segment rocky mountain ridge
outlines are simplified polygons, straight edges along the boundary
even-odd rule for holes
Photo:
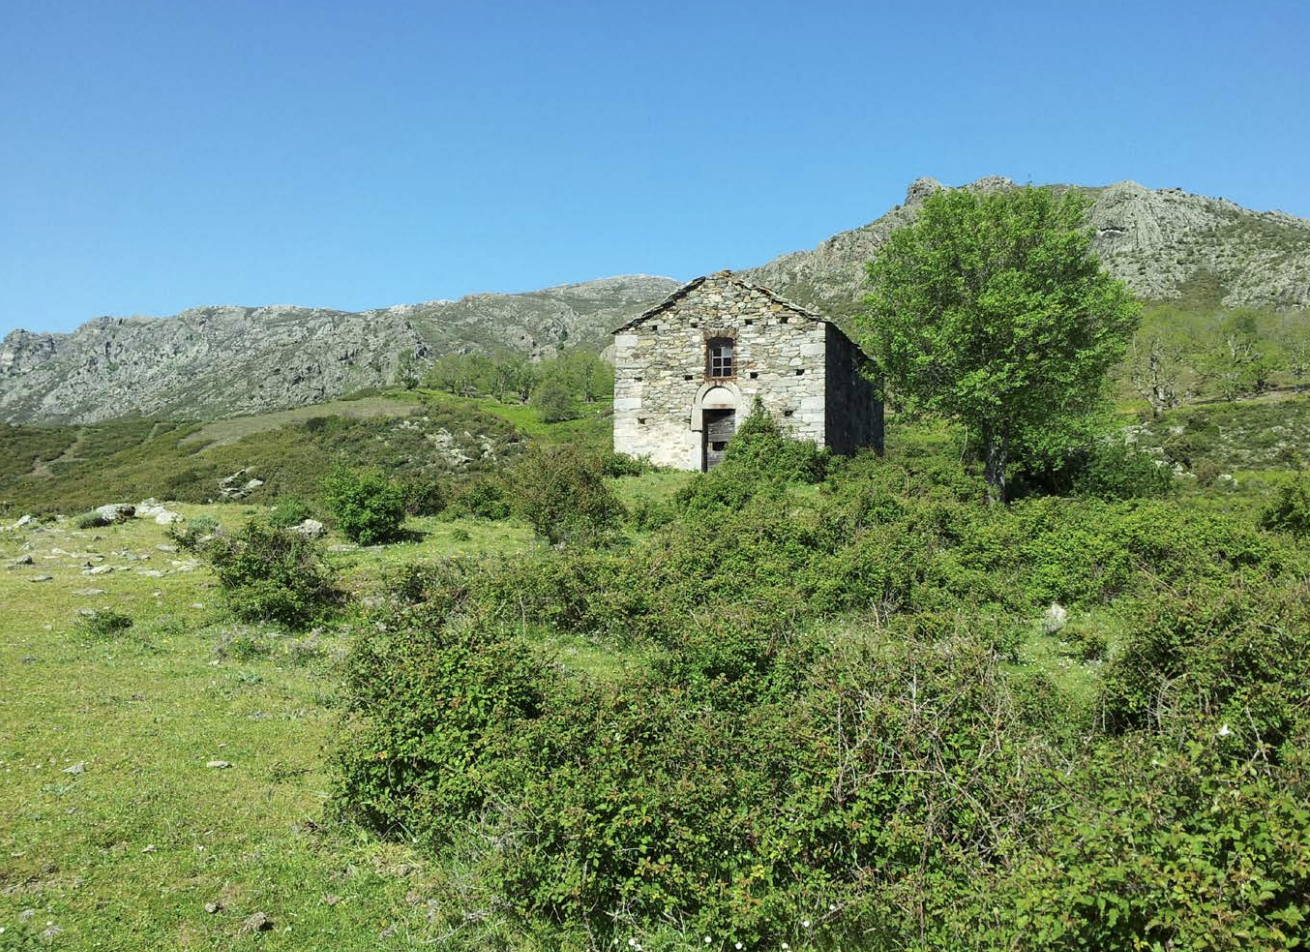
[[[425,361],[449,352],[511,351],[537,357],[549,356],[565,345],[604,346],[610,331],[667,295],[679,283],[671,278],[629,275],[517,294],[483,294],[356,312],[286,306],[193,308],[171,318],[96,318],[68,334],[11,333],[0,342],[0,421],[92,422],[129,413],[190,418],[206,418],[307,405],[394,380],[403,353]],[[1253,212],[1227,200],[1121,182],[1106,187],[1054,186],[1058,189],[1078,188],[1093,200],[1088,219],[1095,229],[1094,247],[1108,269],[1145,300],[1180,298],[1201,277],[1219,306],[1310,309],[1310,221],[1279,212]],[[740,273],[788,298],[842,320],[856,309],[863,292],[863,266],[894,229],[913,220],[923,200],[944,185],[923,177],[910,185],[904,202],[867,225],[835,235],[812,250],[791,253]],[[993,175],[961,187],[986,191],[1015,187],[1011,180]]]
[[[455,301],[438,300],[358,312],[288,306],[191,308],[171,318],[97,318],[66,334],[13,331],[0,342],[0,421],[23,422],[35,420],[90,423],[130,413],[187,418],[210,418],[314,404],[363,388],[394,382],[402,354],[412,354],[421,362],[444,353],[511,351],[537,358],[553,355],[563,344],[604,345],[609,332],[679,286],[672,278],[634,275],[554,287],[522,294],[477,294]]]
[[[1106,268],[1143,300],[1166,301],[1180,297],[1192,280],[1204,275],[1218,287],[1223,307],[1310,308],[1310,221],[1279,212],[1254,212],[1225,199],[1190,194],[1177,189],[1150,190],[1130,180],[1103,187],[1055,186],[1056,190],[1079,189],[1092,200],[1088,221],[1095,230],[1093,246]],[[768,286],[793,300],[841,318],[855,309],[862,294],[864,266],[894,229],[913,221],[923,200],[945,186],[931,178],[920,178],[910,185],[904,202],[869,224],[834,236],[813,249],[785,254],[760,267],[742,272],[754,282]],[[984,192],[1016,187],[1007,177],[987,177],[962,187]]]

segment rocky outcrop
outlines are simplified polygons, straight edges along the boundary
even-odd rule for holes
[[[445,353],[512,351],[536,358],[550,356],[566,345],[605,345],[609,332],[669,295],[679,284],[674,279],[636,275],[555,287],[522,294],[476,294],[457,301],[431,301],[357,313],[286,306],[194,308],[171,318],[96,318],[69,334],[10,333],[0,344],[0,421],[92,422],[129,413],[202,419],[315,404],[358,389],[393,383],[402,360],[417,359],[419,366]],[[1166,300],[1186,294],[1191,283],[1203,277],[1209,294],[1228,307],[1310,308],[1310,222],[1279,212],[1254,212],[1227,200],[1121,182],[1107,187],[1079,188],[1093,200],[1090,216],[1096,250],[1109,269],[1143,299]],[[895,228],[912,221],[924,199],[945,185],[926,176],[910,184],[904,202],[865,226],[833,236],[813,250],[790,253],[740,275],[840,322],[855,311],[864,290],[864,265]],[[1009,179],[993,175],[961,187],[985,192],[1015,187]]]
[[[1310,222],[1279,212],[1253,212],[1227,200],[1190,194],[1177,189],[1150,190],[1129,180],[1101,188],[1079,188],[1093,200],[1088,219],[1095,231],[1093,245],[1108,270],[1144,300],[1170,300],[1183,294],[1189,281],[1203,275],[1218,288],[1219,302],[1228,307],[1310,308]],[[903,203],[868,225],[836,235],[814,249],[784,255],[760,267],[741,272],[748,280],[770,287],[787,298],[841,319],[855,310],[864,291],[864,264],[895,229],[913,220],[921,203],[944,185],[931,178],[920,178],[910,185]],[[993,175],[961,187],[988,192],[1015,187],[1011,180]],[[1056,186],[1060,191],[1077,186]]]
[[[356,390],[394,383],[404,354],[413,356],[420,366],[443,353],[509,351],[536,357],[552,356],[563,345],[605,343],[608,332],[668,294],[678,283],[670,279],[638,275],[606,279],[515,295],[481,294],[455,301],[432,301],[357,313],[289,306],[193,308],[171,318],[96,318],[69,334],[39,334],[17,329],[0,341],[0,421],[93,422],[129,413],[203,419],[315,404]]]

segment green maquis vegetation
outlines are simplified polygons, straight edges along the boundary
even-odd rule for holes
[[[613,394],[614,378],[613,368],[592,352],[576,349],[567,351],[557,357],[535,362],[521,355],[449,354],[438,359],[423,380],[427,387],[460,396],[488,396],[501,402],[530,403],[538,412],[544,423],[555,423],[578,418],[582,408],[608,398]]]
[[[691,477],[661,503],[653,531],[583,534],[515,558],[462,559],[409,568],[361,625],[346,667],[347,739],[337,748],[338,802],[348,816],[457,865],[465,905],[497,910],[513,928],[512,948],[581,948],[712,949],[1231,950],[1301,948],[1310,919],[1310,659],[1303,490],[1293,486],[1263,506],[1173,494],[1155,478],[1115,481],[1092,472],[1075,485],[1112,488],[985,506],[982,476],[960,458],[961,438],[906,434],[890,458],[843,459],[786,439],[758,414],[747,420],[716,471]],[[598,489],[598,465],[553,455],[525,460],[505,491],[536,508],[545,492],[565,506],[538,531],[586,498],[604,525],[614,507]],[[577,664],[578,645],[605,663]],[[505,935],[488,928],[461,948]]]
[[[1010,461],[1057,460],[1069,446],[1089,439],[1091,424],[1107,393],[1108,372],[1120,359],[1138,319],[1138,307],[1124,287],[1101,268],[1091,250],[1091,233],[1084,220],[1088,200],[1071,191],[1057,199],[1048,190],[1031,187],[987,194],[963,190],[940,191],[925,201],[914,224],[894,232],[867,268],[872,289],[854,322],[894,398],[909,408],[922,408],[964,423],[977,440],[985,461],[989,500],[1004,501]]]

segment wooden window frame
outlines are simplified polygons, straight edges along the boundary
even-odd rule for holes
[[[705,363],[705,380],[711,381],[735,380],[737,372],[737,343],[734,335],[723,330],[706,334],[704,347]],[[721,354],[715,355],[715,348],[725,345],[730,349],[726,360]]]

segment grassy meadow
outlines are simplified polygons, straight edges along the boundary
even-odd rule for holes
[[[645,919],[634,912],[610,933],[559,906],[507,903],[493,862],[495,825],[445,824],[419,802],[396,813],[415,822],[374,829],[345,810],[337,754],[357,748],[367,726],[347,691],[352,651],[407,624],[435,633],[462,613],[538,667],[579,715],[636,694],[664,704],[664,678],[700,712],[679,731],[731,714],[745,744],[763,714],[815,703],[810,693],[843,673],[776,674],[774,643],[803,672],[865,649],[892,673],[908,662],[900,645],[927,636],[900,621],[980,619],[1000,632],[984,663],[1013,709],[1047,711],[1053,760],[1075,764],[1084,734],[1102,745],[1107,676],[1133,654],[1151,598],[1195,583],[1223,587],[1184,534],[1161,559],[1180,560],[1177,577],[1152,579],[1146,554],[1115,560],[1106,538],[1151,551],[1162,526],[1254,527],[1292,460],[1310,455],[1310,400],[1300,397],[1188,407],[1138,429],[1138,444],[1170,462],[1189,454],[1173,498],[1157,502],[1031,499],[991,517],[977,504],[977,481],[959,472],[959,434],[923,422],[892,429],[889,458],[736,496],[733,482],[651,471],[606,480],[626,512],[616,537],[598,551],[551,548],[518,516],[496,521],[450,512],[407,519],[405,541],[360,548],[332,530],[320,546],[349,602],[331,619],[302,631],[233,620],[210,566],[149,518],[81,530],[72,516],[94,504],[159,495],[184,472],[199,483],[242,467],[272,478],[242,503],[171,502],[190,521],[209,516],[230,534],[335,462],[437,473],[409,431],[388,429],[418,413],[452,430],[466,420],[515,440],[596,446],[609,427],[603,406],[565,424],[543,425],[526,409],[423,391],[380,397],[340,414],[297,412],[200,426],[134,422],[6,434],[17,453],[1,489],[13,518],[29,505],[43,517],[0,534],[0,949],[562,949],[640,944],[648,949],[712,948],[859,948],[870,920],[856,885],[832,880],[832,910],[780,932],[766,902],[724,891],[706,899],[723,928]],[[422,607],[395,609],[394,580],[412,566],[437,572],[452,562],[469,567],[467,606],[432,623]],[[767,860],[740,846],[747,891],[789,888],[764,867],[792,855],[780,840]],[[727,510],[726,539],[698,544],[697,499]],[[685,583],[701,575],[741,606],[723,618]],[[713,655],[758,627],[770,645],[764,657]],[[759,665],[762,698],[735,693],[738,665]],[[1042,611],[1054,599],[1070,606],[1068,625],[1048,626]],[[131,618],[130,628],[104,633],[92,621],[113,612]],[[902,886],[887,872],[887,896]]]

